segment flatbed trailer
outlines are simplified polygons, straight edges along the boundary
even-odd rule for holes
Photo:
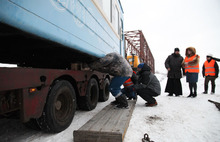
[[[123,18],[123,11],[121,5],[120,0],[103,1],[95,0],[88,0],[84,1],[78,0],[65,0],[61,1],[53,0],[33,0],[29,1],[25,0],[0,0],[0,40],[1,44],[0,51],[0,63],[16,64],[18,68],[0,68],[0,118],[18,116],[26,126],[51,132],[59,132],[67,128],[72,121],[76,108],[88,110],[95,109],[98,101],[104,101],[108,100],[109,94],[108,88],[111,78],[108,74],[105,74],[91,70],[88,66],[89,63],[111,52],[117,52],[124,56]],[[107,5],[108,9],[104,9]]]
[[[63,130],[70,124],[72,120],[77,107],[81,109],[87,110],[91,110],[95,108],[98,101],[104,101],[108,100],[109,94],[108,89],[110,78],[110,76],[102,73],[90,71],[79,71],[67,70],[53,69],[19,68],[0,68],[0,83],[1,81],[0,90],[0,112],[1,116],[10,117],[14,115],[18,112],[21,120],[27,126],[36,129],[41,129],[52,132],[58,132]],[[47,124],[52,120],[53,124]]]

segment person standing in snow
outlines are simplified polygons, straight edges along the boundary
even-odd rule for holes
[[[197,86],[199,70],[199,64],[200,56],[196,54],[196,49],[193,47],[189,47],[187,48],[186,49],[185,56],[186,54],[186,56],[182,64],[183,67],[185,68],[186,80],[189,84],[190,94],[188,97],[196,97],[197,95]],[[194,93],[193,91],[194,89]]]
[[[170,94],[167,96],[173,96],[174,93],[177,96],[182,95],[182,86],[180,80],[182,78],[181,67],[184,70],[182,67],[183,58],[180,54],[179,52],[179,48],[175,48],[173,53],[170,55],[168,57],[165,62],[165,66],[168,71],[167,77],[168,77],[167,83],[166,85],[165,92],[167,92]]]
[[[158,105],[157,104],[157,102],[154,97],[155,97],[161,94],[161,88],[159,80],[156,77],[152,72],[151,74],[151,69],[146,63],[142,63],[138,65],[138,73],[137,73],[139,77],[138,78],[138,84],[134,85],[135,86],[130,87],[130,91],[136,91],[138,95],[146,101],[146,106],[150,107]]]
[[[210,80],[211,82],[212,87],[211,90],[211,94],[214,94],[215,92],[215,79],[218,77],[219,69],[217,62],[213,59],[212,60],[212,55],[210,54],[205,58],[208,59],[204,62],[202,70],[203,77],[205,77],[204,87],[204,91],[203,94],[207,94],[208,90],[208,84]]]
[[[125,58],[118,54],[114,52],[115,53],[110,53],[108,54],[104,57],[90,64],[89,63],[90,68],[101,72],[108,73],[113,76],[114,76],[110,83],[109,90],[115,98],[117,103],[117,106],[115,107],[122,108],[128,108],[128,103],[125,95],[121,92],[121,88],[120,88],[123,83],[132,76],[133,72],[133,71],[130,65]]]

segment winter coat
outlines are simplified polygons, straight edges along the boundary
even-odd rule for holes
[[[176,54],[174,53],[170,55],[169,55],[165,62],[165,66],[167,69],[170,68],[170,72],[169,70],[167,76],[169,78],[173,78],[177,79],[182,77],[181,68],[183,69],[182,66],[183,58],[180,54]]]
[[[108,73],[111,75],[115,76],[130,77],[132,76],[133,72],[133,71],[130,65],[126,59],[122,56],[114,52],[108,54],[104,57],[94,62],[89,64],[90,68],[101,72]]]
[[[139,77],[138,80],[138,84],[134,85],[135,91],[136,89],[139,94],[144,94],[148,91],[145,91],[149,89],[159,95],[161,94],[161,88],[160,83],[159,81],[153,73],[150,72],[151,68],[146,64],[144,64],[144,65],[140,72],[138,72]]]

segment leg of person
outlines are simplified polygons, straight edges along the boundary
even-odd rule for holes
[[[165,92],[168,92],[169,93],[168,96],[173,96],[173,92],[174,80],[172,78],[168,78],[165,90]]]
[[[193,83],[194,93],[193,92],[193,97],[197,97],[197,83],[195,83],[197,82]]]
[[[117,98],[122,95],[121,88],[120,89],[121,85],[130,77],[125,77],[115,76],[111,81],[110,85],[109,86],[109,90],[115,98],[116,100],[112,102],[111,103],[111,104],[116,105],[122,103],[120,98]]]
[[[192,83],[189,82],[190,95],[187,97],[192,97],[193,96],[193,92],[192,89],[193,91],[193,87]]]
[[[113,101],[112,100],[111,105],[118,105],[119,104],[118,97],[115,97],[115,101]],[[121,93],[124,94],[126,94],[126,92],[124,88],[122,90],[121,88]],[[119,90],[114,93],[117,94],[118,94]],[[113,90],[112,89],[112,91],[113,91]],[[113,94],[113,93],[112,92],[112,94]]]
[[[132,99],[132,92],[131,92],[126,88],[121,89],[123,90],[122,93],[125,94],[129,101],[130,100]]]
[[[131,95],[133,100],[137,100],[137,96],[135,91],[134,91],[130,93],[132,94]]]
[[[211,79],[211,83],[212,87],[211,90],[211,94],[214,94],[215,92],[215,85],[216,87],[215,82],[216,77],[212,77]]]
[[[115,106],[118,108],[128,108],[128,102],[126,97],[125,94],[121,94],[118,98],[117,96],[117,100],[119,103],[119,104]]]
[[[174,79],[174,84],[173,87],[174,87],[173,91],[174,89],[173,93],[177,96],[182,95],[182,86],[180,80],[181,79]]]
[[[142,90],[139,94],[138,92],[138,95],[147,102],[146,105],[147,106],[156,106],[157,104],[157,102],[155,98],[153,98],[153,96],[157,96],[158,95],[154,92],[148,89],[146,89]]]
[[[197,87],[198,77],[198,73],[193,73],[193,74],[192,78],[193,76],[192,80],[193,78],[192,82],[193,80],[193,85],[194,91],[193,96],[194,98],[197,97]]]
[[[209,80],[208,77],[205,77],[204,86],[204,90],[203,94],[207,94],[208,90],[208,84]]]

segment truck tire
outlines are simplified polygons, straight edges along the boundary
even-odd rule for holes
[[[80,101],[78,105],[80,109],[87,110],[89,111],[95,109],[95,108],[97,105],[99,97],[99,89],[98,84],[96,80],[97,79],[91,78],[87,86],[86,94],[87,95],[80,97]]]
[[[38,123],[40,126],[42,130],[53,133],[57,133],[62,131],[68,127],[71,123],[75,113],[76,109],[76,96],[75,91],[73,87],[68,81],[67,81],[64,80],[56,82],[56,83],[52,88],[49,93],[46,104],[45,105],[43,115],[38,119]]]
[[[103,86],[104,86],[102,90],[100,90],[99,100],[100,102],[104,102],[108,100],[109,98],[109,86],[110,84],[109,79],[105,79]]]

